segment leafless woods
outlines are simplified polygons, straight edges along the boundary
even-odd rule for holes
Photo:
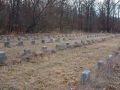
[[[117,0],[115,3],[115,0],[103,0],[103,2],[96,0],[0,0],[0,32],[1,34],[16,33],[22,33],[41,32],[49,32],[53,31],[58,30],[61,32],[71,31],[76,30],[88,32],[98,32],[102,31],[107,32],[119,32],[120,26],[120,21],[119,17],[120,9],[119,0]]]

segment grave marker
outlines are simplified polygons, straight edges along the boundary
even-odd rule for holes
[[[24,41],[20,40],[18,45],[22,46],[23,44],[23,42]]]
[[[30,54],[31,52],[29,48],[25,48],[27,49],[24,49],[24,53],[26,54]]]
[[[82,72],[81,77],[81,82],[82,84],[86,84],[90,83],[90,71],[88,70],[86,70]]]
[[[41,43],[45,43],[45,42],[44,38],[42,41],[41,39]]]
[[[84,42],[85,41],[81,40],[81,43],[84,44]]]
[[[11,39],[9,35],[7,38],[7,41],[11,41],[9,40]]]
[[[9,41],[5,41],[4,43],[4,47],[8,47],[9,45]]]
[[[43,50],[47,50],[48,47],[47,46],[43,46],[42,49]]]
[[[119,53],[119,51],[116,51],[115,54],[116,57]]]
[[[70,47],[70,43],[68,43],[70,42],[66,43],[66,47],[69,48]]]
[[[107,58],[107,61],[110,61],[112,59],[112,55],[109,54]]]
[[[56,49],[59,50],[61,46],[60,45],[59,43],[57,46],[56,44]]]
[[[32,40],[31,43],[33,46],[35,44],[35,40]]]
[[[18,36],[18,40],[21,40],[21,38],[22,37]]]
[[[0,51],[0,63],[4,63],[6,59],[6,55],[5,51]]]
[[[98,61],[97,65],[99,70],[100,69],[101,69],[104,63],[105,62],[101,60],[99,61]]]
[[[53,39],[50,39],[50,42],[53,42]]]
[[[3,39],[3,36],[0,36],[0,39]]]
[[[34,40],[38,39],[38,37],[36,36],[34,36]]]

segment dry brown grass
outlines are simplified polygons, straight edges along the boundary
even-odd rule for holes
[[[6,48],[2,49],[2,44],[1,46],[1,50],[5,50],[7,52],[8,58],[9,59],[13,59],[15,56],[15,59],[23,53],[23,47],[25,48],[30,47],[28,48],[32,48],[33,54],[27,58],[32,60],[33,61],[27,62],[22,62],[18,64],[10,65],[1,67],[0,70],[0,88],[3,89],[7,90],[10,88],[18,90],[74,90],[78,84],[78,83],[80,79],[80,74],[83,70],[88,69],[90,70],[93,75],[92,76],[93,80],[96,72],[96,67],[98,60],[105,60],[106,63],[106,58],[108,54],[112,54],[117,48],[120,44],[119,40],[120,40],[119,36],[118,38],[116,38],[110,39],[104,42],[94,44],[85,46],[62,50],[60,50],[56,52],[53,51],[53,54],[47,54],[45,55],[40,52],[39,51],[42,45],[38,43],[36,48],[36,45],[29,45],[27,44],[31,41],[26,41],[25,46],[20,47],[16,46],[13,47],[15,48]],[[49,43],[46,45],[50,46],[54,46],[58,43]],[[85,37],[80,37],[78,40],[78,41],[83,38]],[[79,90],[84,90],[84,86],[83,85],[82,89]],[[73,43],[76,39],[72,41],[69,42]],[[61,42],[64,44],[65,44],[65,42]],[[14,44],[13,42],[12,46]],[[12,52],[12,53],[9,52],[13,51]],[[23,56],[20,57],[23,58]],[[24,57],[25,58],[26,60],[26,57]],[[95,89],[90,89],[93,90]]]

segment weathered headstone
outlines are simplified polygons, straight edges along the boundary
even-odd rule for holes
[[[5,41],[4,43],[4,47],[8,47],[9,45],[9,41]]]
[[[26,35],[25,36],[25,37],[28,41],[30,38],[30,36]]]
[[[51,44],[53,41],[53,39],[50,39]]]
[[[60,42],[60,38],[58,38],[54,41],[59,42]]]
[[[84,44],[84,42],[85,41],[81,40],[81,43]]]
[[[67,45],[67,46],[71,44],[69,42],[65,44]]]
[[[88,70],[86,70],[82,72],[81,77],[81,82],[82,84],[86,84],[90,83],[90,71]]]
[[[43,46],[42,49],[43,50],[47,50],[48,47],[47,46]]]
[[[5,37],[2,35],[1,38],[2,39]]]
[[[18,40],[21,40],[21,38],[22,37],[18,36]]]
[[[87,43],[90,44],[90,40],[86,40]]]
[[[57,35],[53,35],[53,38],[57,37],[55,36]]]
[[[75,45],[78,45],[78,42],[74,42]]]
[[[7,41],[11,41],[9,40],[11,39],[9,35],[7,38]]]
[[[92,38],[92,43],[96,43],[95,42]]]
[[[56,48],[58,51],[61,47],[59,43],[57,46],[56,44]]]
[[[60,36],[57,37],[60,38]]]
[[[35,40],[32,40],[31,43],[33,46],[35,44]]]
[[[48,39],[50,39],[50,35],[48,35]]]
[[[104,61],[100,60],[99,60],[97,64],[99,70],[100,69],[103,67]]]
[[[3,38],[3,36],[0,36],[1,41]]]
[[[67,39],[63,38],[63,42],[64,41]]]
[[[44,39],[44,35],[43,36],[42,34],[41,39]]]
[[[0,51],[0,63],[4,63],[6,59],[6,55],[5,51]]]
[[[66,43],[66,47],[69,48],[70,47],[70,43],[68,43],[70,42]]]
[[[109,54],[107,58],[107,62],[108,61],[112,59],[112,55]]]
[[[116,51],[115,54],[116,57],[119,53],[119,51]]]
[[[45,42],[44,38],[42,41],[41,39],[41,43],[45,43]]]
[[[24,49],[24,53],[26,54],[30,54],[31,52],[29,48],[25,48],[27,49]]]
[[[81,44],[77,42],[74,42],[74,47],[78,47],[82,45]]]
[[[38,37],[36,36],[34,36],[34,40],[38,39]]]
[[[23,42],[24,41],[20,40],[18,45],[22,46],[23,44]]]

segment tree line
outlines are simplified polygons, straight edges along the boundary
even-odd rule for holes
[[[0,0],[0,32],[1,34],[18,33],[28,33],[45,32],[49,32],[57,30],[61,32],[69,32],[74,30],[88,32],[120,32],[120,20],[119,15],[120,17],[120,6],[119,4],[120,0],[105,0],[101,1],[95,0]]]

